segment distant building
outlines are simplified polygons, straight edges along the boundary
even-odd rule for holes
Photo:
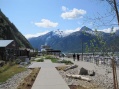
[[[51,46],[46,45],[42,45],[41,48],[41,53],[51,55],[60,55],[61,51],[59,50],[55,50],[50,47]]]
[[[61,52],[61,50],[48,50],[45,52],[49,55],[56,55],[60,56]]]
[[[41,45],[41,52],[43,51],[47,51],[45,50],[50,49],[50,46],[45,45]]]

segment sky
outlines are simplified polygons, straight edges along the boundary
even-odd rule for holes
[[[0,9],[18,29],[26,38],[35,37],[42,35],[50,31],[54,31],[58,29],[62,31],[68,32],[72,32],[80,30],[81,27],[86,26],[92,29],[95,29],[100,30],[108,33],[113,26],[116,30],[118,27],[118,26],[114,24],[118,24],[115,16],[114,19],[112,19],[115,14],[116,13],[112,11],[111,14],[113,15],[109,16],[110,10],[111,12],[111,7],[108,3],[104,1],[94,0],[0,0]],[[109,25],[101,24],[105,22],[107,23],[110,21],[112,25],[108,24]],[[99,19],[102,18],[104,19]]]

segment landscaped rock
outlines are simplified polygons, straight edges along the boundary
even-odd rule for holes
[[[0,61],[0,67],[2,67],[5,63],[5,61]]]
[[[25,62],[21,62],[20,65],[27,65],[29,63]]]
[[[91,81],[89,82],[83,80],[72,78],[67,77],[66,74],[75,74],[73,75],[78,74],[80,73],[78,73],[80,68],[77,67],[77,68],[72,69],[67,71],[59,70],[59,72],[62,76],[64,80],[65,80],[68,85],[78,85],[86,88],[87,89],[113,89],[113,79],[110,78],[105,75],[98,74],[96,71],[95,76],[83,75],[81,76],[87,77],[91,79]],[[93,71],[92,72],[93,74]]]
[[[95,76],[95,72],[93,71],[88,71],[88,75],[91,76]]]
[[[15,63],[18,64],[20,64],[21,60],[22,59],[16,59]]]
[[[78,74],[83,75],[88,75],[88,70],[86,70],[86,69],[82,67],[80,70],[80,73]]]

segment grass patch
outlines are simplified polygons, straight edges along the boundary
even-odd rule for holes
[[[44,59],[37,59],[39,60],[35,60],[38,62],[44,62]]]
[[[46,55],[45,58],[46,59],[50,59],[54,58],[54,57],[50,55]]]
[[[53,63],[57,63],[59,59],[54,57],[55,56],[49,55],[45,56],[45,59],[50,59]]]
[[[38,73],[39,73],[40,68],[36,68],[31,70],[33,71],[21,82],[17,88],[18,89],[31,89],[32,86],[36,78]]]
[[[0,68],[1,71],[0,76],[0,83],[4,82],[14,75],[21,72],[26,70],[26,68],[22,67],[18,67],[18,65],[9,66],[9,65],[10,64],[6,65]]]
[[[7,62],[7,64],[0,68],[0,73],[4,72],[5,71],[10,68],[10,66]]]
[[[57,58],[51,58],[51,60],[53,63],[57,63],[59,59]]]
[[[65,63],[66,65],[73,64],[75,64],[73,62],[65,60],[62,60],[61,63]]]
[[[36,57],[32,59],[31,58],[31,63],[33,61],[40,62],[44,62],[44,60],[45,58],[41,56],[40,57]]]
[[[60,70],[64,70],[68,67],[65,65],[63,66],[59,66],[55,68],[59,71]]]

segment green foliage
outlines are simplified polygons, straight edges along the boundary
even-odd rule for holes
[[[45,59],[49,59],[54,63],[58,63],[56,62],[60,59],[53,57],[55,56],[50,55],[46,55],[45,58]]]
[[[51,55],[46,55],[45,58],[48,59],[52,59],[55,58]]]
[[[38,62],[44,62],[44,59],[37,59],[39,60],[35,60]]]
[[[54,63],[58,63],[56,62],[60,59],[56,58],[51,58],[51,61]]]
[[[66,65],[73,64],[73,62],[65,60],[61,61],[61,63],[65,63]]]
[[[5,71],[10,68],[10,66],[8,62],[7,64],[0,68],[0,73],[4,72]]]
[[[21,59],[16,59],[15,62],[16,64],[20,64],[21,61],[22,63]]]
[[[106,46],[106,42],[102,36],[102,33],[101,33],[96,30],[95,31],[95,35],[96,33],[95,38],[89,40],[91,41],[87,42],[85,48],[86,52],[92,52],[94,54],[96,52],[104,51]]]

